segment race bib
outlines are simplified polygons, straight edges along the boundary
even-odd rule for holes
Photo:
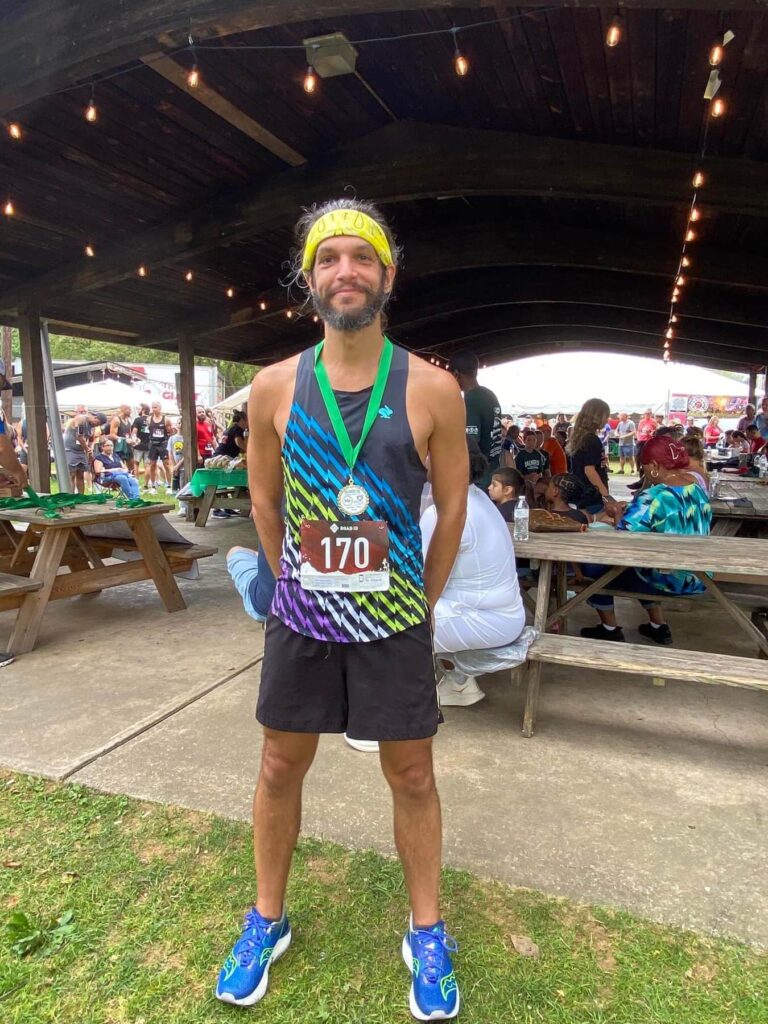
[[[388,557],[389,541],[387,524],[383,521],[338,522],[303,520],[301,526],[301,554],[300,585],[307,590],[338,592],[370,592],[388,590],[390,581]]]

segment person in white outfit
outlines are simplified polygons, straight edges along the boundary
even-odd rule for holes
[[[470,444],[470,477],[466,520],[458,553],[451,574],[435,607],[434,650],[440,661],[450,663],[450,655],[461,651],[482,650],[504,646],[515,641],[525,626],[525,613],[518,582],[513,544],[508,526],[486,492],[475,486],[475,481],[481,480],[485,471],[485,459],[475,445]],[[451,668],[444,676],[438,687],[441,706],[467,706],[482,700],[485,695],[474,678]],[[432,505],[423,512],[420,522],[423,550],[426,555],[437,521],[436,509]]]

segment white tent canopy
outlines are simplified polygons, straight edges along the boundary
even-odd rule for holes
[[[135,411],[140,404],[145,402],[149,404],[153,401],[161,401],[163,413],[178,414],[175,404],[158,398],[140,389],[113,379],[105,379],[62,389],[56,393],[60,411],[72,411],[77,405],[84,405],[88,410],[102,412],[115,411],[122,405],[128,405]]]
[[[504,412],[575,413],[588,398],[599,397],[606,401],[613,412],[642,412],[648,407],[657,412],[665,411],[672,394],[745,396],[749,393],[746,375],[739,379],[708,369],[676,362],[664,364],[662,360],[614,354],[599,354],[582,352],[526,358],[480,371],[478,381],[495,392]]]
[[[229,412],[247,407],[248,398],[250,393],[251,385],[249,384],[234,393],[215,405],[214,409],[218,411]]]

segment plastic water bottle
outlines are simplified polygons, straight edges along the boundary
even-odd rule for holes
[[[521,495],[514,511],[514,541],[524,541],[528,540],[529,534],[529,508],[525,496]]]
[[[764,479],[768,478],[768,457],[764,454],[760,454],[758,457],[758,475],[760,479]]]
[[[716,468],[711,475],[711,485],[710,487],[711,497],[715,498],[719,497],[720,489],[720,472]]]

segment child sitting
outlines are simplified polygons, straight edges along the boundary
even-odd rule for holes
[[[522,475],[516,469],[509,467],[503,467],[494,471],[487,492],[506,522],[513,522],[515,509],[518,497],[525,492],[525,485]]]
[[[553,477],[548,481],[545,496],[546,507],[551,511],[584,524],[591,522],[593,518],[587,513],[571,506],[578,504],[583,496],[585,488],[581,481],[573,474],[563,473]]]

